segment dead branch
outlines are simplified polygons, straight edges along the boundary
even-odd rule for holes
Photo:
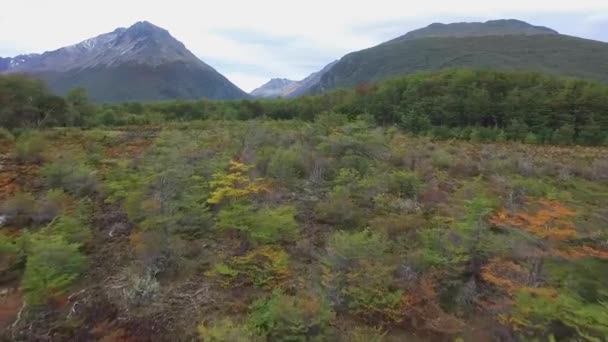
[[[72,294],[67,298],[68,302],[72,300],[75,297],[85,292],[86,292],[87,289],[83,289],[77,292]]]
[[[15,332],[16,332],[15,328],[17,327],[21,320],[23,311],[25,310],[26,306],[27,305],[25,299],[18,313],[16,319],[11,326],[12,334],[12,338],[15,339]]]
[[[79,302],[75,302],[72,306],[67,316],[66,315],[66,319],[69,319],[72,315],[76,313],[76,308],[78,304],[79,306]]]

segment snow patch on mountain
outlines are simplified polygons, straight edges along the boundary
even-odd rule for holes
[[[167,63],[176,62],[195,63],[207,69],[212,69],[195,56],[180,42],[171,36],[168,31],[144,21],[135,24],[128,28],[119,28],[111,32],[103,34],[93,38],[87,39],[79,43],[41,54],[16,56],[9,61],[6,72],[62,72],[90,68],[104,67],[125,64],[142,64],[152,66],[156,66]]]

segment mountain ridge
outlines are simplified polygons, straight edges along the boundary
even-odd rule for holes
[[[248,98],[248,95],[213,68],[198,58],[166,30],[146,21],[140,21],[127,28],[120,28],[85,40],[78,43],[40,54],[22,55],[3,60],[4,73],[25,73],[45,80],[53,91],[62,94],[75,87],[85,87],[95,101],[102,102],[131,101],[150,101],[172,99],[196,99],[200,98],[229,99]],[[111,88],[104,89],[95,83],[100,82]],[[129,96],[130,90],[138,96]],[[147,89],[146,93],[140,90]]]
[[[337,62],[338,62],[337,60],[330,63],[317,72],[314,72],[305,78],[299,81],[295,81],[283,78],[274,78],[263,85],[253,90],[250,94],[251,95],[258,98],[276,98],[280,97],[287,98],[292,98],[304,95],[308,93],[312,87],[316,85],[324,74],[332,68]]]
[[[449,68],[475,68],[505,70],[538,71],[563,76],[582,77],[608,83],[608,43],[567,36],[547,27],[537,26],[515,19],[500,19],[483,22],[434,23],[369,48],[353,52],[298,81],[282,78],[275,78],[247,94],[210,66],[190,52],[183,43],[174,38],[167,30],[146,21],[140,21],[126,28],[122,27],[62,48],[38,54],[24,54],[9,58],[0,58],[0,73],[25,73],[45,80],[53,92],[64,94],[74,87],[85,87],[95,102],[152,101],[176,99],[224,99],[294,97],[323,92],[342,87],[352,87],[362,82],[375,81],[422,71],[431,71]]]
[[[500,20],[481,23],[432,24],[422,29],[411,31],[403,35],[369,48],[347,54],[310,89],[309,94],[315,94],[338,88],[352,87],[362,82],[372,82],[418,72],[441,70],[451,68],[467,68],[526,71],[538,71],[560,76],[580,77],[608,83],[608,43],[563,35],[551,29],[533,25],[517,20]],[[480,27],[491,27],[485,33],[480,31]],[[445,30],[451,27],[461,28],[451,32]],[[502,31],[494,28],[503,27]]]
[[[299,82],[284,78],[272,78],[266,83],[257,88],[250,92],[250,96],[261,98],[266,98],[283,97],[287,88],[295,83]]]
[[[550,28],[540,26],[536,26],[520,20],[512,19],[500,19],[496,20],[491,20],[484,22],[475,22],[439,23],[433,23],[425,27],[411,31],[401,36],[388,41],[383,44],[415,39],[447,37],[457,38],[470,37],[495,36],[524,35],[528,36],[539,35],[556,35],[560,33]]]

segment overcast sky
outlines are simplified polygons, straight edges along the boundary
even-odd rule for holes
[[[503,1],[457,0],[374,0],[370,1],[350,0],[310,0],[300,1],[278,0],[226,0],[202,1],[172,0],[168,1],[120,0],[87,1],[79,0],[5,0],[1,6],[0,19],[0,57],[12,56],[23,53],[42,52],[73,44],[119,27],[127,27],[137,21],[146,20],[166,29],[204,61],[214,67],[243,89],[249,91],[275,77],[300,79],[349,52],[369,47],[434,22],[483,21],[504,18],[514,18],[555,29],[561,33],[608,42],[608,0],[509,0]]]

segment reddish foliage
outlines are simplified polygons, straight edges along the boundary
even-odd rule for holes
[[[533,213],[523,212],[518,212],[512,213],[504,209],[496,213],[490,220],[491,223],[497,226],[513,227],[524,230],[539,237],[559,244],[545,251],[544,253],[568,259],[575,259],[589,257],[593,257],[603,259],[608,259],[608,251],[604,249],[585,245],[572,247],[563,243],[570,240],[576,236],[576,229],[570,219],[575,216],[575,212],[565,207],[558,202],[554,201],[543,200],[539,201],[540,209]]]
[[[20,190],[16,183],[16,179],[17,179],[16,175],[11,175],[7,173],[0,173],[0,200],[5,200],[11,197]]]
[[[68,303],[68,296],[64,294],[60,295],[50,293],[52,294],[49,294],[50,299],[49,300],[49,306],[55,309],[60,309],[65,307]]]
[[[456,317],[445,312],[440,306],[438,298],[434,285],[436,282],[433,276],[427,274],[423,276],[417,286],[409,292],[405,298],[406,313],[415,328],[420,328],[431,331],[436,333],[452,335],[460,332],[465,328],[465,323]]]
[[[158,127],[148,127],[146,128],[142,128],[137,131],[130,131],[123,134],[119,139],[120,141],[115,142],[105,150],[105,156],[112,159],[125,159],[134,158],[142,155],[144,151],[154,143],[158,134]]]
[[[122,159],[133,158],[138,156],[142,154],[146,149],[153,141],[153,139],[149,139],[139,138],[125,143],[112,146],[107,149],[105,153],[108,158],[117,159]]]
[[[592,257],[602,259],[608,259],[608,251],[599,249],[593,247],[587,246],[581,246],[579,247],[567,248],[557,252],[559,256],[569,259],[577,259],[581,258]]]
[[[39,171],[39,166],[35,165],[25,165],[17,164],[15,160],[7,158],[4,156],[0,156],[0,201],[2,201],[10,198],[19,192],[25,191],[29,188],[36,185],[36,181]]]
[[[434,208],[443,203],[447,202],[448,198],[448,194],[437,187],[432,187],[421,193],[419,197],[420,202],[425,208],[430,209]]]
[[[541,200],[539,202],[540,208],[536,212],[530,213],[523,211],[512,213],[504,209],[499,211],[490,219],[490,223],[499,226],[513,227],[524,230],[537,236],[546,239],[554,241],[563,241],[575,237],[576,233],[574,225],[570,222],[570,218],[574,216],[575,212],[565,207],[557,201]]]
[[[364,82],[360,82],[355,88],[355,91],[357,95],[362,96],[368,95],[373,93],[377,88],[377,86],[373,83],[366,81],[362,81]]]
[[[122,328],[117,328],[111,323],[105,321],[98,324],[92,329],[91,329],[90,333],[96,337],[98,341],[109,342],[122,342],[137,341],[133,338]]]
[[[521,266],[511,261],[497,258],[496,258],[489,261],[482,269],[481,276],[483,280],[505,291],[509,294],[513,294],[525,284],[528,272]]]

